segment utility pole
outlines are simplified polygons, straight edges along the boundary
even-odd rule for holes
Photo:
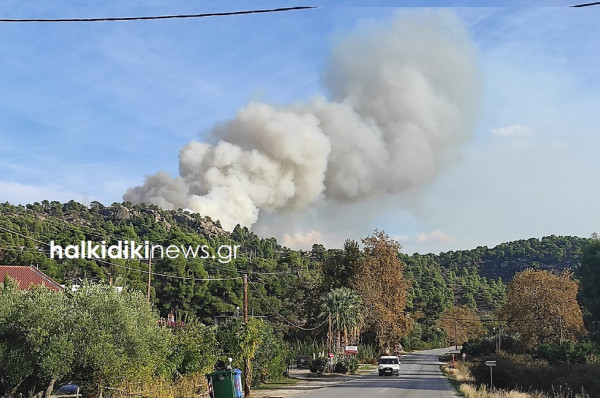
[[[498,344],[498,351],[501,351],[502,334],[502,324],[500,324],[499,327]]]
[[[498,329],[498,333],[496,337],[496,351],[497,353],[500,349],[501,331],[501,327],[499,324]]]
[[[244,323],[248,324],[248,298],[247,287],[248,283],[247,274],[243,274],[243,303],[244,319]]]
[[[249,374],[251,365],[249,358],[245,356],[243,359],[243,367],[244,383],[243,381],[244,395],[246,398],[251,397],[251,390]],[[243,305],[244,321],[247,329],[248,319],[248,302],[247,287],[248,281],[247,274],[243,274]]]
[[[455,350],[458,350],[457,345],[457,319],[455,319],[454,323],[454,327],[455,343]]]
[[[328,331],[328,359],[327,359],[330,372],[331,374],[332,372],[331,366],[330,362],[329,353],[332,353],[332,327],[331,312],[329,312],[328,320],[329,324]]]
[[[495,340],[495,352],[498,352],[498,339],[496,331],[496,327],[494,325],[493,327],[493,334],[492,334]]]
[[[151,260],[152,256],[150,254],[148,265],[148,279],[147,294],[147,298],[149,302],[151,298]]]

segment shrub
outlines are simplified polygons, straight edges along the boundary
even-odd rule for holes
[[[378,351],[375,345],[369,344],[362,344],[358,346],[358,352],[355,357],[357,360],[357,362],[364,363],[376,364],[378,357]]]
[[[256,331],[254,337],[258,343],[252,361],[252,379],[251,384],[255,386],[268,381],[272,381],[280,379],[284,374],[290,356],[287,346],[280,335],[276,333],[270,325],[262,322]],[[217,334],[217,338],[221,347],[223,348],[223,355],[233,358],[233,367],[243,369],[243,356],[241,352],[239,334],[238,332],[243,325],[240,320],[226,324],[219,327]]]
[[[287,364],[290,357],[290,353],[281,336],[275,333],[271,326],[267,325],[263,331],[262,336],[262,343],[258,350],[256,355],[252,362],[254,370],[252,384],[256,385],[270,381],[275,381],[282,378],[287,368]]]
[[[462,352],[466,353],[469,357],[474,356],[485,356],[490,355],[494,353],[496,349],[496,338],[484,338],[480,339],[472,339],[462,345]]]
[[[327,359],[323,358],[317,358],[313,360],[312,360],[309,367],[310,372],[318,374],[322,374],[325,370],[327,366]]]
[[[177,328],[173,329],[174,344],[173,346],[174,350],[169,357],[170,362],[174,368],[175,378],[194,373],[204,374],[211,371],[218,357],[218,347],[216,337],[216,329],[213,327],[208,327],[193,319],[187,323],[185,328]]]
[[[358,369],[358,366],[359,364],[357,359],[353,357],[351,357],[346,359],[346,363],[349,373],[354,374],[355,374]]]
[[[489,367],[485,366],[485,360],[496,360],[497,365],[493,370],[493,377],[494,387],[524,390],[535,390],[553,394],[557,391],[567,390],[576,393],[583,391],[593,397],[600,397],[600,379],[598,375],[600,371],[600,365],[594,364],[583,364],[550,366],[545,360],[535,359],[528,355],[500,354],[495,356],[484,358],[473,366],[472,372],[477,384],[484,384],[489,385],[490,375]]]
[[[575,343],[570,341],[566,341],[562,345],[552,344],[541,345],[537,347],[536,354],[539,358],[543,358],[552,364],[566,363],[564,364],[585,363],[598,363],[598,355],[600,355],[600,348],[599,346],[589,342],[583,342]]]
[[[337,362],[334,367],[334,372],[337,373],[345,374],[348,372],[348,368],[347,364],[345,360],[344,360]]]

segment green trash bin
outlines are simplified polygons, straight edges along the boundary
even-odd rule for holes
[[[237,369],[226,369],[213,372],[205,375],[208,380],[209,388],[209,393],[211,398],[239,398],[242,396],[241,385],[241,371]]]

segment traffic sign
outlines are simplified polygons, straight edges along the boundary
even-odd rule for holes
[[[496,361],[486,361],[485,364],[486,366],[490,366],[491,367],[496,366]]]
[[[333,358],[334,356],[334,354],[333,353],[329,353],[328,356],[329,358]]]

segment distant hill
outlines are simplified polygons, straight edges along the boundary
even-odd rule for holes
[[[557,236],[553,235],[539,239],[534,238],[503,243],[492,248],[483,246],[472,250],[452,251],[439,254],[440,265],[446,269],[457,270],[465,267],[475,271],[482,276],[494,279],[500,277],[504,282],[508,282],[515,274],[529,268],[554,271],[575,270],[579,265],[582,248],[590,239],[571,236]]]
[[[34,265],[61,283],[80,283],[85,280],[116,283],[147,292],[147,260],[110,260],[105,262],[88,259],[49,259],[48,241],[52,240],[64,246],[76,244],[82,240],[112,244],[119,240],[149,241],[160,245],[206,245],[213,251],[221,245],[239,245],[238,258],[224,264],[217,256],[203,259],[158,259],[152,261],[153,275],[151,287],[152,298],[163,316],[173,310],[182,316],[194,315],[208,323],[224,317],[233,316],[242,303],[241,286],[240,273],[249,273],[255,284],[251,292],[250,307],[256,315],[273,316],[273,309],[299,323],[308,322],[318,314],[321,297],[340,281],[338,272],[344,270],[345,254],[345,249],[327,249],[316,243],[310,251],[296,251],[283,247],[273,238],[261,238],[247,229],[238,226],[231,232],[223,230],[219,223],[201,215],[179,211],[166,211],[151,205],[133,205],[127,202],[106,206],[94,201],[88,206],[72,201],[65,203],[44,201],[24,206],[0,204],[0,265]],[[406,310],[419,322],[432,324],[443,310],[454,305],[466,305],[483,314],[492,311],[504,301],[507,283],[517,273],[527,268],[534,268],[559,271],[578,268],[582,248],[589,239],[576,237],[551,236],[540,239],[520,240],[501,244],[493,248],[486,247],[435,254],[399,255],[405,264],[405,277],[412,282]]]
[[[506,284],[518,273],[528,268],[541,269],[556,272],[567,270],[574,270],[579,266],[582,248],[590,239],[567,236],[550,236],[539,239],[519,240],[501,244],[493,248],[481,247],[470,250],[453,251],[437,254],[425,254],[401,255],[406,267],[406,275],[413,283],[409,296],[409,308],[417,318],[433,319],[445,308],[455,305],[464,305],[483,313],[491,312],[504,302],[506,291]]]

